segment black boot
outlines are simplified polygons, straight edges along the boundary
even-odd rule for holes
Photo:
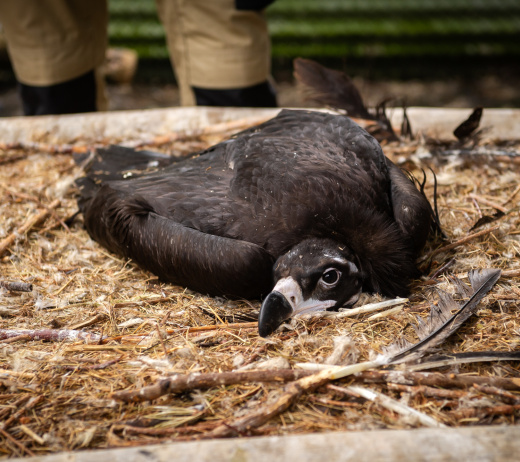
[[[196,102],[197,106],[216,106],[239,107],[277,107],[276,95],[273,88],[267,80],[265,82],[249,87],[234,89],[208,89],[196,87],[192,87],[195,94]]]
[[[91,71],[83,75],[74,79],[58,84],[47,86],[30,86],[19,82],[19,89],[23,105],[23,110],[25,115],[36,115],[65,114],[87,112],[93,112],[97,110],[96,103],[96,81],[94,71]]]

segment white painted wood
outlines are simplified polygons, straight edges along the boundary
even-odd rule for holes
[[[252,123],[258,120],[275,116],[281,109],[228,108],[198,107],[179,107],[175,108],[106,112],[71,115],[0,118],[0,143],[23,143],[38,142],[54,144],[65,144],[79,139],[87,143],[106,140],[113,142],[148,139],[155,136],[166,135],[178,132],[195,133],[207,126],[229,121],[250,118]],[[452,132],[471,113],[473,109],[433,108],[412,107],[408,109],[408,114],[414,133],[421,132],[434,137],[446,139],[455,139]],[[520,139],[520,109],[484,109],[480,128],[486,128],[486,135],[498,139]],[[389,114],[395,127],[399,127],[402,119],[402,109],[390,109]]]
[[[273,117],[278,113],[279,109],[220,108],[190,107],[178,107],[174,108],[126,111],[103,112],[68,115],[0,118],[0,142],[7,143],[19,142],[23,143],[38,142],[53,144],[63,144],[72,142],[78,139],[87,143],[106,140],[113,142],[148,139],[155,136],[168,135],[179,132],[194,133],[207,126],[234,120],[251,118],[251,120]]]
[[[394,430],[325,433],[279,437],[240,438],[176,443],[130,448],[84,451],[21,459],[10,459],[22,462],[215,462],[222,461],[245,462],[279,462],[286,461],[309,462],[313,461],[334,462],[449,462],[514,462],[520,460],[520,426],[500,427],[475,427],[440,429]]]
[[[467,118],[474,110],[470,108],[466,109],[462,108],[436,108],[412,107],[407,109],[407,113],[414,133],[422,133],[435,138],[457,140],[453,134],[454,129]],[[509,139],[516,140],[520,139],[520,109],[496,109],[484,108],[479,128],[485,130],[484,136],[499,140],[502,139]],[[402,110],[398,109],[391,110],[390,118],[394,127],[400,127],[402,122]]]

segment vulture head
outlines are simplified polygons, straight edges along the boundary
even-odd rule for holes
[[[278,258],[274,266],[275,287],[262,303],[259,316],[259,335],[265,337],[274,332],[285,320],[294,316],[327,309],[337,309],[343,306],[352,306],[358,299],[362,290],[362,278],[361,271],[354,255],[347,247],[329,239],[307,239],[297,244],[290,251]]]

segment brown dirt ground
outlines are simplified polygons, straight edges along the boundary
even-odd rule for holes
[[[488,75],[472,81],[457,79],[429,82],[414,80],[405,82],[397,81],[370,81],[359,78],[353,79],[370,107],[387,98],[394,98],[399,106],[403,100],[409,106],[456,107],[520,107],[520,88],[516,82],[497,76]],[[127,110],[179,106],[179,95],[177,87],[172,84],[156,85],[138,83],[134,84],[108,84],[107,89],[110,110]],[[291,81],[280,81],[276,83],[279,107],[314,107],[313,103],[306,100],[297,85]],[[17,116],[22,115],[21,105],[15,86],[0,92],[0,116]]]

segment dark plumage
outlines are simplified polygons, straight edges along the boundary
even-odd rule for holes
[[[455,137],[461,141],[473,134],[479,126],[483,111],[483,107],[476,107],[469,117],[456,128],[453,133]]]
[[[85,178],[78,180],[81,187],[80,207],[88,233],[108,249],[133,260],[162,279],[208,294],[250,298],[267,296],[262,306],[259,323],[260,335],[269,335],[285,318],[297,313],[354,304],[361,290],[381,293],[388,296],[406,295],[410,279],[417,275],[415,260],[427,237],[432,223],[431,206],[414,185],[383,153],[375,139],[345,116],[318,112],[283,110],[278,116],[188,159],[176,162],[164,156],[117,147],[98,151],[98,157]],[[123,179],[123,170],[143,168],[149,161],[159,165],[171,164],[153,173],[139,174]]]

